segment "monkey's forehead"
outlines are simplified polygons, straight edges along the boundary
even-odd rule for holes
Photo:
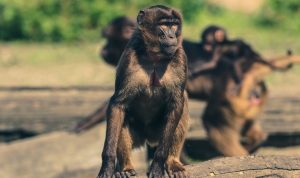
[[[172,23],[180,24],[181,23],[181,19],[171,12],[149,12],[147,13],[146,14],[144,20],[149,23],[153,24],[157,24]]]

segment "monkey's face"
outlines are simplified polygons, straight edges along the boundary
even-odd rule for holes
[[[170,22],[169,19],[164,19],[167,21],[164,21],[156,27],[156,31],[158,38],[160,46],[161,51],[165,54],[168,55],[173,55],[176,51],[178,47],[178,41],[176,33],[177,33],[178,28],[178,24],[173,22]]]
[[[202,32],[202,33],[201,37],[205,46],[204,46],[207,51],[212,51],[215,44],[220,44],[224,43],[227,39],[227,37],[225,29],[221,27],[213,25],[209,26]]]
[[[156,6],[140,11],[137,19],[139,27],[139,29],[142,33],[147,50],[151,53],[167,56],[173,56],[181,43],[181,29],[182,19],[180,13],[173,9],[163,6]]]
[[[226,41],[227,39],[226,32],[222,29],[217,30],[214,34],[214,38],[217,44],[218,43],[222,43]]]

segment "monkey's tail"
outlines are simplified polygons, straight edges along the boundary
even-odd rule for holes
[[[76,133],[80,133],[88,130],[92,128],[98,124],[102,123],[106,118],[106,112],[108,104],[106,101],[102,106],[93,113],[87,117],[83,119],[74,127],[73,131]]]

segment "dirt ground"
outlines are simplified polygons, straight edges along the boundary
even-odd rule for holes
[[[69,132],[76,123],[94,110],[105,100],[111,95],[112,91],[94,90],[56,90],[50,91],[46,90],[38,91],[27,90],[21,91],[14,91],[0,90],[0,156],[1,160],[0,165],[0,177],[11,178],[33,178],[37,177],[50,178],[83,178],[94,177],[97,173],[100,163],[100,155],[104,138],[105,124],[102,124],[87,132],[79,135]],[[296,155],[300,156],[300,107],[300,90],[296,87],[273,87],[270,95],[270,99],[263,113],[260,118],[264,128],[271,136],[270,144],[265,146],[258,150],[257,155],[287,155],[291,156]],[[205,140],[205,134],[200,121],[200,116],[205,103],[190,101],[191,128],[188,139]],[[140,171],[146,170],[145,149],[139,149],[133,152],[135,167]],[[26,132],[29,137],[25,139],[17,139],[26,136]],[[280,132],[280,136],[275,135]],[[12,141],[14,138],[19,140]]]

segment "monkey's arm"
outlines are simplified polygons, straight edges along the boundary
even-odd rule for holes
[[[265,60],[259,56],[258,55],[255,59],[256,62],[260,63],[269,67],[271,67],[269,68],[275,71],[286,71],[292,67],[292,63],[291,65],[283,66],[277,66],[270,62]]]
[[[263,58],[255,51],[253,49],[251,46],[244,42],[241,42],[242,46],[243,46],[244,50],[243,52],[246,57],[250,59],[248,60],[254,60],[254,62],[265,65],[265,66],[270,67],[271,70],[278,71],[286,71],[292,67],[292,65],[280,66],[278,66],[274,64],[270,61],[268,61]],[[291,56],[292,54],[292,52],[290,51],[288,51],[287,56]]]
[[[196,68],[189,72],[189,77],[193,78],[194,77],[198,75],[200,73],[204,71],[214,69],[216,66],[221,57],[222,53],[222,49],[221,47],[217,47],[214,51],[212,58],[209,62],[205,63],[203,63],[199,66],[196,67]]]
[[[154,157],[152,164],[151,163],[150,174],[153,170],[157,170],[164,171],[159,169],[165,166],[164,165],[164,164],[168,157],[170,150],[172,146],[172,142],[175,136],[174,134],[180,120],[183,112],[184,102],[185,102],[183,96],[173,96],[168,103],[169,103],[166,116],[165,118],[166,120],[166,124],[164,129],[156,151]],[[182,94],[179,95],[183,95],[183,92]]]
[[[102,178],[111,177],[113,176],[115,168],[115,162],[117,154],[117,146],[122,127],[124,122],[125,116],[125,106],[129,101],[132,97],[134,93],[128,83],[128,75],[125,75],[127,71],[131,55],[128,55],[128,51],[124,51],[125,55],[122,56],[120,60],[122,66],[117,68],[116,80],[115,85],[115,90],[114,94],[110,99],[107,111],[107,121],[106,136],[103,150],[102,155],[102,165],[98,177]]]
[[[115,163],[117,151],[117,146],[119,137],[124,120],[125,114],[124,110],[124,106],[120,103],[116,102],[117,98],[116,100],[115,94],[111,99],[108,107],[107,114],[107,123],[106,136],[103,150],[102,155],[102,165],[99,173],[99,177],[112,177],[113,174],[115,169]]]

